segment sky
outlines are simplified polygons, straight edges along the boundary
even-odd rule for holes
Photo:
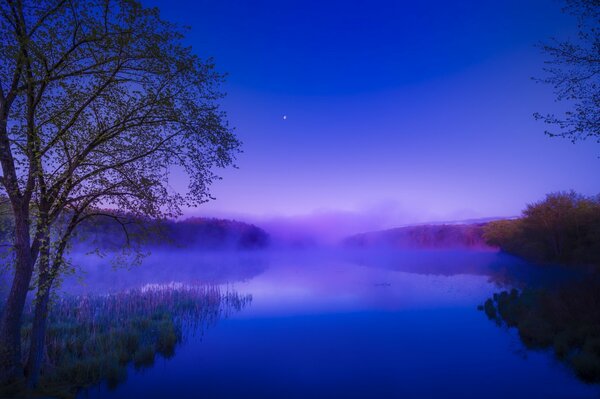
[[[544,136],[545,125],[533,119],[533,113],[561,110],[562,105],[555,103],[551,89],[531,79],[542,74],[544,55],[534,45],[551,37],[572,37],[577,20],[561,12],[562,3],[557,0],[450,1],[280,1],[189,1],[143,0],[144,5],[158,6],[164,19],[191,27],[185,40],[201,58],[212,57],[218,70],[228,74],[222,106],[244,145],[235,169],[218,171],[224,179],[213,184],[212,193],[217,199],[185,214],[269,221],[295,220],[311,224],[346,224],[345,230],[369,230],[421,222],[518,215],[525,204],[542,199],[547,192],[572,189],[587,195],[600,193],[600,145],[592,141],[576,143]]]

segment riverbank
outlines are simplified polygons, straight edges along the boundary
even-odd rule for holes
[[[217,323],[219,319],[232,312],[239,311],[251,301],[251,297],[238,295],[234,292],[224,292],[215,286],[200,286],[177,284],[160,285],[152,284],[114,294],[102,295],[67,296],[55,299],[49,316],[43,367],[39,384],[35,391],[29,392],[19,383],[3,388],[2,395],[21,397],[38,396],[48,396],[60,398],[75,398],[80,390],[105,381],[109,387],[115,387],[127,379],[127,368],[132,365],[136,369],[146,368],[153,365],[156,357],[171,358],[175,353],[176,346],[186,338],[186,332],[202,330]],[[22,331],[22,352],[27,353],[30,340],[32,312],[30,308],[25,315]]]

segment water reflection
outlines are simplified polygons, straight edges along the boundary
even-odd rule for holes
[[[547,354],[534,352],[525,358],[515,355],[515,348],[520,348],[518,338],[498,328],[475,309],[497,290],[524,286],[533,281],[553,281],[564,272],[548,273],[509,256],[491,252],[441,251],[415,252],[315,251],[278,251],[232,254],[164,253],[132,271],[110,271],[97,264],[88,273],[99,277],[102,287],[111,287],[111,272],[121,276],[120,286],[148,283],[163,283],[175,280],[213,282],[223,289],[229,288],[243,295],[252,295],[252,305],[236,312],[201,337],[189,339],[169,362],[161,361],[142,373],[130,372],[127,382],[110,391],[105,385],[86,391],[82,398],[163,397],[195,398],[200,394],[213,398],[249,397],[286,398],[432,397],[491,398],[518,397],[598,397],[599,389],[584,385],[562,368],[550,362]],[[144,275],[125,277],[142,269]]]
[[[587,275],[576,281],[571,281],[544,287],[527,287],[520,291],[516,289],[495,293],[492,298],[487,299],[482,307],[489,319],[494,320],[498,326],[505,326],[516,329],[523,344],[530,349],[551,349],[557,358],[573,369],[579,378],[587,382],[600,382],[600,275]]]
[[[76,267],[76,275],[67,278],[61,287],[64,292],[73,293],[98,293],[115,292],[138,287],[145,284],[166,284],[176,281],[182,281],[194,284],[223,284],[251,279],[265,271],[268,267],[269,257],[250,252],[220,252],[173,250],[171,251],[153,251],[143,259],[142,264],[133,266],[123,265],[114,266],[111,259],[103,258],[85,253],[75,253],[72,257],[72,262]]]

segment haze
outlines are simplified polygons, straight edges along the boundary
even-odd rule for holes
[[[230,217],[262,223],[280,220],[346,220],[344,233],[421,222],[518,215],[524,204],[541,199],[548,192],[571,189],[586,195],[597,194],[598,152],[594,141],[573,144],[543,135],[545,126],[532,118],[533,113],[559,110],[550,88],[532,81],[532,77],[541,76],[545,58],[534,45],[548,37],[572,37],[577,20],[560,12],[562,3],[548,0],[468,3],[435,1],[415,2],[329,2],[263,1],[248,3],[236,1],[182,3],[156,0],[147,3],[158,6],[165,18],[191,27],[187,40],[201,56],[213,56],[218,69],[229,73],[224,106],[245,145],[236,170],[227,170],[212,191],[217,199],[198,209],[186,210],[187,215]],[[172,185],[181,184],[176,175]]]

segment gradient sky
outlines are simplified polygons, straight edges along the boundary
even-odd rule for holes
[[[600,192],[600,145],[590,141],[577,144],[545,137],[543,124],[534,120],[531,114],[559,109],[549,88],[531,81],[531,76],[540,76],[544,57],[534,45],[542,39],[573,36],[576,20],[560,12],[563,3],[554,0],[438,1],[199,1],[146,0],[143,4],[160,7],[163,18],[191,27],[187,40],[201,57],[213,56],[218,69],[229,74],[224,90],[229,94],[222,103],[245,146],[238,161],[239,169],[224,171],[212,190],[217,199],[188,214],[254,218],[341,214],[381,218],[380,226],[429,221],[517,215],[524,205],[551,191],[572,189],[588,195]]]

